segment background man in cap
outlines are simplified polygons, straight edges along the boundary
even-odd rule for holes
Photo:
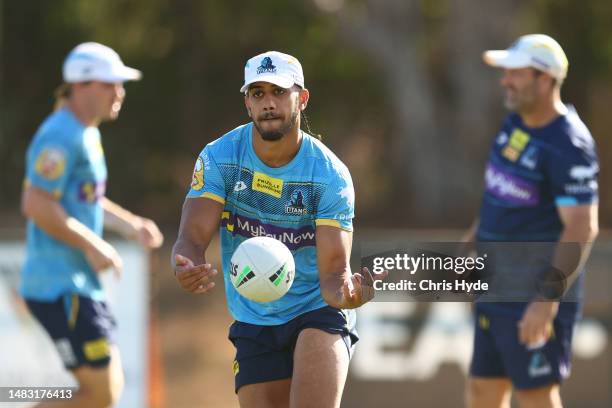
[[[27,254],[22,276],[21,291],[31,311],[50,335],[66,367],[71,370],[79,384],[79,390],[71,400],[65,402],[66,406],[98,407],[109,406],[117,401],[123,386],[123,375],[118,351],[114,343],[115,321],[104,300],[104,293],[97,274],[112,267],[119,277],[123,264],[116,250],[102,238],[103,226],[109,227],[153,249],[162,245],[163,237],[153,221],[134,215],[105,197],[107,171],[98,126],[102,121],[117,119],[125,95],[123,81],[140,79],[140,72],[125,66],[115,51],[99,43],[84,43],[73,49],[63,64],[63,84],[58,109],[45,119],[35,135],[27,151],[26,176],[22,199],[22,212],[28,218],[27,235]]]
[[[562,48],[554,39],[542,34],[521,36],[508,50],[486,51],[483,56],[486,63],[503,69],[501,84],[505,91],[505,106],[512,112],[505,120],[492,146],[485,175],[485,190],[479,217],[467,237],[467,241],[482,243],[548,241],[555,248],[547,266],[537,267],[532,263],[518,259],[490,265],[498,274],[502,270],[518,279],[524,269],[535,270],[537,293],[524,302],[476,302],[476,331],[467,397],[469,407],[510,407],[510,389],[514,387],[521,407],[560,407],[559,383],[570,373],[572,328],[580,312],[581,284],[581,270],[598,230],[597,211],[597,182],[598,164],[595,145],[590,133],[572,106],[562,104],[560,93],[561,85],[566,76],[568,63]],[[577,250],[574,256],[568,256],[567,243],[575,243]],[[558,301],[572,287],[571,302]]]
[[[352,238],[352,221],[354,213],[354,190],[348,169],[327,147],[314,137],[300,130],[300,114],[307,106],[310,92],[305,88],[301,65],[294,57],[277,52],[267,52],[250,59],[245,66],[245,82],[240,90],[244,95],[247,112],[252,122],[241,126],[205,146],[197,160],[190,191],[184,204],[179,234],[173,253],[174,270],[179,283],[186,291],[197,294],[206,293],[214,287],[212,279],[217,273],[205,259],[205,252],[215,231],[220,228],[224,281],[229,310],[236,321],[230,328],[229,337],[237,349],[234,365],[235,387],[241,407],[281,407],[290,406],[339,407],[350,357],[356,338],[353,310],[373,298],[373,279],[381,279],[382,275],[372,276],[366,268],[359,274],[351,274],[349,262]],[[290,291],[280,299],[264,304],[251,301],[239,295],[229,278],[231,256],[239,244],[262,230],[284,242],[295,256],[296,276]],[[302,197],[299,210],[286,211],[294,194]],[[290,242],[282,237],[298,233],[302,239]],[[254,233],[248,225],[261,225]]]

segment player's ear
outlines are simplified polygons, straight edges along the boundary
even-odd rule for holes
[[[248,103],[246,93],[245,95],[245,105],[247,112],[248,115],[251,119],[252,117],[252,115],[251,110]]]
[[[302,111],[306,109],[308,103],[309,97],[309,91],[305,88],[300,90],[299,97],[299,109]]]

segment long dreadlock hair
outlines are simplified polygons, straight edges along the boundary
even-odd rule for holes
[[[304,111],[301,111],[301,122],[303,122],[307,133],[316,138],[320,141],[322,141],[322,135],[317,133],[315,133],[311,130],[310,126],[310,122],[307,116]]]

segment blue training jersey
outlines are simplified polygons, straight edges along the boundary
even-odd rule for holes
[[[107,176],[107,170],[98,127],[84,127],[69,109],[63,108],[51,114],[42,124],[36,133],[28,149],[26,159],[26,184],[53,194],[69,216],[74,218],[101,236],[103,228],[103,211],[99,199],[104,196]],[[97,275],[88,263],[82,252],[54,238],[38,227],[32,220],[28,220],[26,259],[23,269],[20,291],[25,298],[41,301],[50,301],[66,293],[75,293],[96,299],[103,299],[104,295]]]
[[[196,162],[189,198],[205,197],[219,202],[224,205],[220,227],[222,260],[225,287],[229,310],[235,320],[257,325],[276,325],[285,323],[297,316],[312,310],[326,306],[320,291],[316,252],[315,231],[317,225],[329,225],[351,231],[354,214],[354,190],[348,169],[323,143],[303,132],[301,145],[297,154],[289,163],[281,167],[273,168],[263,163],[254,152],[252,141],[252,122],[235,129],[207,145],[200,154]],[[257,236],[270,236],[283,242],[291,251],[295,260],[296,272],[294,281],[288,293],[276,301],[261,303],[252,301],[241,296],[232,285],[230,277],[230,261],[234,251],[243,240]]]
[[[525,125],[518,114],[514,113],[507,117],[492,146],[485,172],[485,190],[480,212],[480,222],[476,239],[481,242],[558,242],[563,226],[556,207],[596,203],[598,199],[598,189],[597,176],[599,169],[595,143],[589,131],[572,106],[568,106],[568,113],[560,116],[544,127],[530,128]],[[571,303],[561,305],[560,315],[573,313],[578,305]],[[581,290],[581,278],[576,286]]]

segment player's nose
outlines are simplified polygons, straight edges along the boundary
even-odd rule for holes
[[[265,111],[274,110],[276,109],[276,104],[274,98],[271,94],[267,93],[266,93],[263,98],[262,103],[263,108]]]
[[[503,87],[508,87],[511,83],[511,78],[508,71],[506,70],[504,70],[502,75],[500,79],[500,85]]]

